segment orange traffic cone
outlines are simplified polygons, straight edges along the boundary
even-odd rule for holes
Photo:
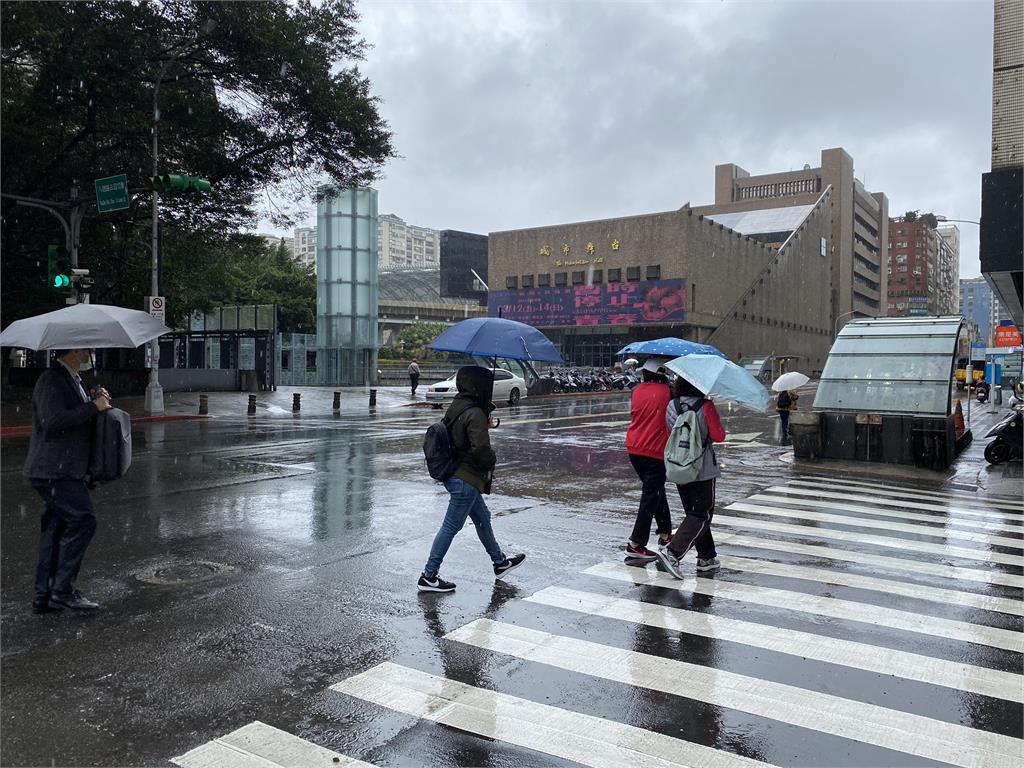
[[[961,405],[961,401],[957,400],[954,413],[954,422],[956,439],[959,439],[965,433],[965,423]]]

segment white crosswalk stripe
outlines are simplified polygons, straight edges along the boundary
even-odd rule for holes
[[[597,768],[620,768],[624,766],[728,768],[742,768],[766,765],[758,761],[673,738],[636,727],[551,706],[469,685],[391,663],[383,663],[363,673],[333,685],[332,689],[406,714],[434,721],[457,729],[506,742]]]
[[[812,489],[789,486],[770,486],[766,491],[784,493],[796,496],[807,496],[863,502],[868,501],[883,507],[895,507],[900,509],[923,510],[947,513],[952,516],[978,517],[996,520],[1024,520],[1024,514],[986,512],[938,503],[902,500],[871,495],[864,493],[837,493],[835,489]]]
[[[640,686],[725,707],[934,760],[972,768],[979,765],[1017,767],[1022,743],[1017,739],[818,692],[689,663],[483,619],[479,619],[447,635],[451,639],[531,661],[613,681]]]
[[[1014,526],[1007,523],[995,523],[977,519],[951,519],[939,513],[929,512],[915,512],[832,501],[825,501],[804,497],[791,497],[780,494],[766,494],[758,493],[745,498],[746,502],[762,502],[793,507],[802,507],[829,510],[853,512],[864,515],[888,518],[897,518],[904,521],[915,521],[1000,534],[1015,534],[1019,537],[1024,531],[1024,527]],[[1015,538],[1016,546],[1024,545],[1024,539]]]
[[[987,545],[1018,549],[1024,549],[1022,540],[961,530],[948,527],[940,527],[875,519],[786,507],[761,500],[761,495],[756,495],[751,499],[756,499],[759,503],[737,502],[727,506],[727,510],[744,511],[769,516],[825,522],[836,524],[942,538],[958,539]]]
[[[711,614],[558,587],[548,587],[526,598],[526,601],[603,617],[610,618],[729,641],[810,659],[977,693],[1011,701],[1024,702],[1024,693],[1019,675],[821,635],[717,616]],[[658,582],[658,586],[673,587]]]
[[[937,555],[950,558],[974,560],[1017,566],[1024,566],[1024,557],[977,549],[913,541],[901,538],[866,534],[748,518],[735,517],[718,513],[714,517],[714,524],[735,528],[770,531],[797,535],[807,538],[823,538],[878,546]]]
[[[829,490],[847,488],[854,492],[869,492],[878,495],[910,499],[969,502],[983,508],[990,507],[1024,512],[1024,502],[997,497],[989,497],[966,493],[935,491],[924,491],[903,486],[865,482],[846,479],[824,479],[808,477],[789,481],[788,486],[804,486]]]
[[[200,746],[178,757],[173,758],[172,762],[184,768],[373,768],[372,764],[351,758],[324,748],[259,721],[254,722]]]

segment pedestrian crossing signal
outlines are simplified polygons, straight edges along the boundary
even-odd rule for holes
[[[52,287],[56,289],[62,289],[69,288],[71,283],[70,276],[62,269],[60,249],[59,245],[48,245],[48,266],[49,282]]]

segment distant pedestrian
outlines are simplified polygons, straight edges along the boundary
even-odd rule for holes
[[[34,388],[32,399],[32,432],[24,473],[44,501],[35,583],[34,612],[41,613],[62,609],[93,610],[99,605],[85,597],[74,587],[86,550],[95,532],[96,519],[86,481],[95,415],[111,407],[107,390],[98,388],[87,394],[79,375],[79,367],[89,361],[92,351],[88,349],[59,350],[56,364],[41,375]]]
[[[420,376],[420,368],[415,360],[410,363],[408,370],[408,375],[410,380],[411,396],[415,398]]]
[[[794,390],[787,390],[780,393],[777,399],[777,410],[781,424],[781,436],[784,441],[790,438],[790,429],[789,425],[791,412],[796,410],[796,402],[799,398],[798,393]]]
[[[666,547],[658,550],[657,557],[666,570],[676,578],[683,579],[679,561],[694,547],[697,555],[696,571],[701,572],[714,570],[720,567],[711,527],[714,512],[716,479],[721,475],[713,443],[725,441],[726,434],[714,404],[704,393],[680,377],[676,382],[674,397],[666,408],[665,421],[670,430],[684,409],[695,412],[703,447],[702,462],[695,481],[677,487],[684,508],[685,518]]]
[[[665,414],[671,398],[671,393],[664,370],[656,360],[647,360],[642,369],[643,382],[633,389],[631,400],[631,419],[626,435],[626,446],[629,459],[642,484],[639,507],[632,532],[625,548],[626,559],[649,562],[657,559],[657,555],[647,547],[652,521],[656,521],[656,530],[660,546],[666,545],[672,534],[672,521],[665,491],[666,475],[664,455],[670,429],[666,426]]]
[[[460,459],[456,471],[444,484],[450,496],[445,518],[433,541],[427,563],[418,581],[418,591],[423,592],[453,592],[457,585],[441,578],[438,571],[455,536],[463,527],[468,516],[473,521],[478,537],[491,559],[495,578],[501,579],[525,560],[524,553],[506,557],[496,540],[491,525],[491,516],[482,494],[490,494],[496,456],[489,441],[490,415],[495,406],[492,401],[494,375],[492,371],[478,366],[463,366],[457,371],[456,382],[458,393],[446,412],[454,455]]]

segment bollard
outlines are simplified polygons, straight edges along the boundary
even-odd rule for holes
[[[254,415],[256,412],[256,395],[248,395],[248,406],[247,411],[248,415]]]
[[[301,396],[300,393],[293,393],[293,399],[292,410],[294,414],[300,411],[300,400]]]
[[[202,394],[199,397],[199,415],[208,415],[208,395]]]
[[[374,387],[369,390],[369,405],[371,408],[376,406],[376,399],[377,391]]]
[[[340,411],[341,405],[341,392],[335,391],[333,394],[333,404],[332,409],[335,411]]]

